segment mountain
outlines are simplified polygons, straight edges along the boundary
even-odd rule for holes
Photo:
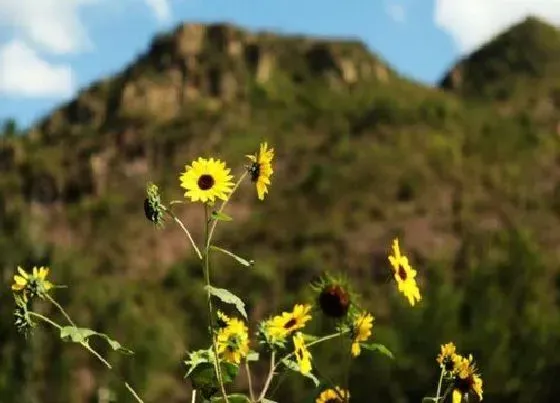
[[[222,157],[237,174],[262,140],[276,149],[275,172],[267,200],[259,202],[250,183],[244,183],[227,209],[235,221],[221,225],[217,243],[257,262],[253,269],[241,269],[227,259],[218,259],[213,282],[245,296],[252,323],[311,296],[307,284],[325,271],[348,275],[376,318],[373,337],[391,347],[397,358],[393,362],[377,356],[357,359],[351,379],[353,401],[417,401],[434,389],[439,375],[435,359],[440,344],[452,340],[475,355],[483,372],[486,400],[528,402],[551,400],[560,391],[552,379],[560,361],[552,352],[560,339],[558,253],[560,214],[560,146],[555,113],[536,114],[516,104],[556,90],[554,71],[559,62],[553,28],[532,18],[513,27],[458,64],[437,89],[408,81],[357,41],[248,32],[231,24],[186,24],[154,39],[148,49],[120,73],[93,84],[21,136],[3,135],[0,147],[0,269],[7,288],[16,265],[50,264],[54,281],[71,286],[55,293],[81,325],[107,332],[137,353],[132,358],[111,356],[117,370],[138,387],[147,402],[180,402],[189,398],[181,364],[185,350],[200,348],[204,340],[205,302],[200,269],[180,230],[170,224],[158,231],[145,220],[143,209],[146,181],[157,182],[166,200],[182,199],[178,177],[185,165],[200,155]],[[0,320],[0,401],[56,403],[93,401],[98,387],[114,387],[121,402],[129,398],[118,382],[84,354],[59,341],[46,329],[25,344],[7,320]],[[388,278],[387,250],[396,234],[418,269],[424,299],[418,308],[405,307]],[[280,402],[303,401],[303,384],[296,378],[284,382],[275,399]],[[319,351],[313,356],[330,377],[337,376],[341,354]],[[177,210],[200,240],[200,207],[187,205]],[[10,318],[13,305],[10,293],[0,293],[0,318]],[[540,57],[526,59],[519,49],[528,49]],[[498,88],[512,88],[511,95],[497,96]],[[255,382],[263,382],[264,371],[255,371]],[[318,318],[317,328],[329,325]],[[236,387],[246,387],[242,376]]]
[[[528,17],[499,35],[457,64],[441,81],[441,87],[468,98],[484,99],[516,106],[518,110],[527,109],[541,116],[554,116],[557,120],[560,115],[560,29],[534,17]]]

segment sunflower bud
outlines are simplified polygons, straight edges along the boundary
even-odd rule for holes
[[[165,206],[162,204],[161,199],[157,185],[152,183],[148,183],[146,191],[147,197],[144,201],[144,210],[146,218],[157,226],[161,227],[163,224],[164,214],[166,210]]]
[[[323,287],[318,297],[318,303],[323,313],[327,316],[335,318],[339,318],[343,317],[347,314],[350,304],[350,295],[340,284],[330,284]]]

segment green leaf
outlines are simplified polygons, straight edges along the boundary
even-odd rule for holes
[[[278,402],[268,399],[264,398],[260,401],[263,403],[276,403]]]
[[[214,211],[211,213],[211,217],[213,220],[222,221],[232,221],[233,219],[228,215],[222,212]]]
[[[394,359],[394,355],[392,353],[385,345],[378,343],[361,343],[361,347],[371,351],[376,351],[392,359]]]
[[[233,304],[245,319],[247,319],[247,315],[244,302],[237,296],[226,289],[209,286],[205,286],[205,289],[212,295],[218,298],[223,302],[229,304]]]
[[[321,382],[310,372],[306,374],[301,373],[300,369],[297,363],[294,361],[287,359],[283,359],[282,362],[287,368],[295,372],[299,373],[305,377],[311,379],[314,383],[315,387],[319,386]]]
[[[230,403],[251,403],[250,399],[246,396],[241,394],[232,394],[227,396]],[[211,403],[222,403],[226,401],[221,397],[216,397],[211,399]]]
[[[259,359],[259,353],[254,351],[250,351],[247,356],[246,359],[246,360],[250,362],[253,361],[258,361]]]
[[[247,267],[254,265],[254,261],[253,260],[249,260],[249,261],[243,258],[242,258],[235,254],[225,249],[223,249],[212,244],[209,248],[214,250],[219,251],[233,258],[238,261],[238,263]]]
[[[82,344],[87,343],[89,336],[97,336],[105,339],[114,351],[118,351],[127,354],[133,354],[133,351],[123,347],[120,343],[112,339],[108,335],[101,333],[97,332],[88,328],[83,328],[72,326],[65,326],[60,328],[60,338],[65,342],[69,341]]]
[[[422,403],[434,403],[441,399],[441,397],[438,399],[437,399],[434,397],[425,397],[422,399]]]
[[[82,343],[86,341],[88,337],[97,333],[97,332],[87,328],[80,328],[73,326],[65,326],[60,328],[60,338],[64,341],[71,341],[77,343]]]

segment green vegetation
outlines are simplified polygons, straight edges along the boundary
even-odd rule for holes
[[[199,348],[206,336],[200,325],[206,321],[202,273],[180,230],[167,228],[161,234],[146,222],[143,211],[145,182],[156,181],[168,200],[182,198],[178,176],[184,165],[203,152],[236,162],[263,139],[276,148],[275,178],[265,204],[242,192],[230,205],[236,224],[223,223],[217,237],[223,247],[257,262],[241,276],[237,265],[226,257],[216,257],[213,283],[245,296],[252,327],[268,312],[284,310],[312,295],[306,285],[328,270],[347,274],[363,297],[364,307],[377,313],[372,338],[392,349],[396,361],[359,356],[350,380],[353,402],[420,402],[439,377],[435,357],[441,344],[451,340],[475,355],[483,372],[485,401],[527,403],[552,400],[560,391],[553,380],[560,358],[554,351],[560,340],[559,276],[560,210],[560,138],[558,134],[560,33],[532,18],[500,36],[458,65],[462,85],[443,85],[449,92],[410,83],[356,44],[342,44],[246,33],[230,26],[213,26],[194,52],[198,64],[188,66],[182,30],[167,35],[122,74],[86,91],[23,136],[0,136],[0,272],[6,292],[0,292],[0,401],[10,403],[76,403],[96,401],[99,388],[114,389],[119,402],[133,401],[117,379],[85,353],[41,331],[26,341],[16,334],[12,321],[13,299],[8,289],[16,265],[50,265],[52,279],[71,288],[56,290],[56,297],[82,325],[110,335],[137,353],[130,358],[108,353],[117,370],[150,402],[186,402],[190,385],[183,379],[185,350]],[[424,300],[411,311],[399,296],[381,292],[390,278],[387,244],[397,234],[415,260]],[[288,377],[274,398],[279,402],[304,402],[302,379]],[[325,350],[317,359],[335,365],[340,357]],[[180,212],[187,220],[198,220],[199,212],[187,206]],[[266,368],[256,372],[254,383],[264,382]],[[235,387],[242,391],[248,386],[241,380]]]

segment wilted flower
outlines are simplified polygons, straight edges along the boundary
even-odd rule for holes
[[[343,403],[348,401],[350,396],[349,391],[340,389],[337,385],[334,389],[327,389],[323,391],[315,401],[317,403]]]
[[[18,265],[17,270],[19,274],[14,275],[14,282],[11,288],[15,293],[21,293],[25,299],[37,296],[44,298],[53,287],[52,283],[46,279],[49,273],[49,268],[45,267],[38,268],[33,266],[32,273],[28,273]]]

